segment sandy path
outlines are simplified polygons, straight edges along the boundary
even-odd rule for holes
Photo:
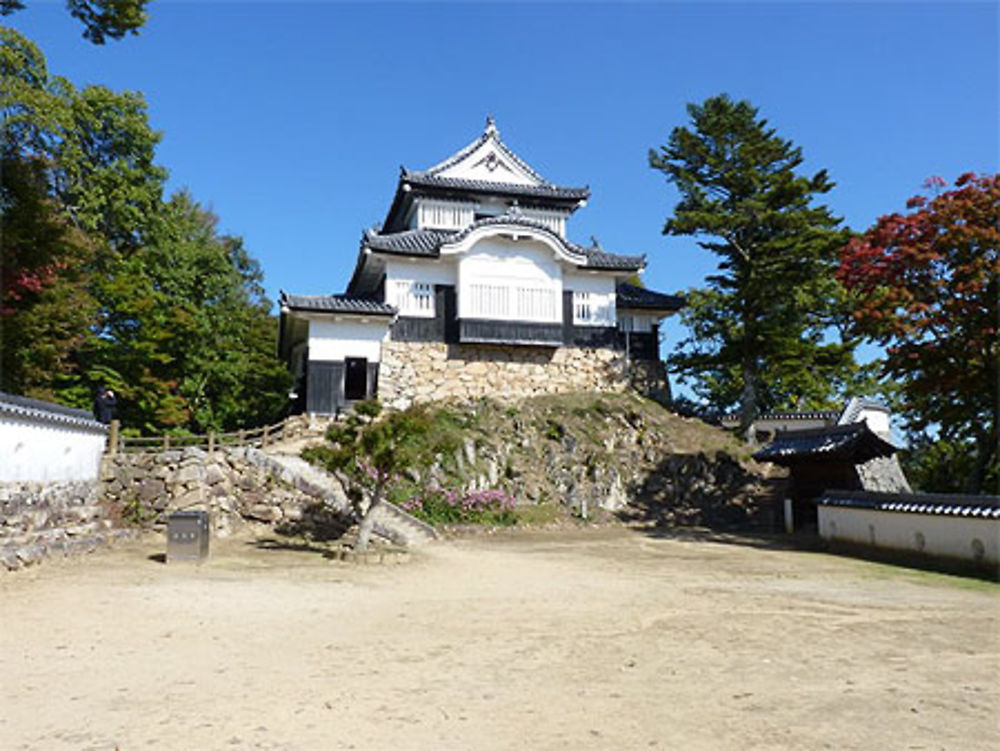
[[[52,564],[0,578],[0,748],[7,749],[422,749],[1000,749],[1000,587],[905,571],[822,555],[650,538],[620,529],[564,533],[536,533],[435,544],[404,565],[363,567],[326,561],[316,554],[260,550],[236,541],[216,546],[212,562],[199,568],[151,562],[163,543],[156,538],[68,564]]]

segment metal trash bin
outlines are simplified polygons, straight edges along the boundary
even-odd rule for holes
[[[192,561],[200,563],[207,559],[209,551],[209,516],[207,511],[181,511],[172,513],[168,518],[167,533],[167,561]]]

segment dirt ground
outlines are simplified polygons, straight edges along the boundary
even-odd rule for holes
[[[1000,749],[1000,586],[818,554],[687,539],[659,539],[621,527],[476,536],[436,543],[397,565],[363,565],[328,560],[318,553],[254,545],[245,539],[214,544],[212,561],[202,566],[162,563],[163,539],[155,535],[113,550],[0,577],[0,749],[361,749],[401,751],[412,749]]]

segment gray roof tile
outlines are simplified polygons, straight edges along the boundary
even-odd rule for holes
[[[617,307],[624,308],[677,311],[683,307],[685,302],[683,297],[672,295],[664,294],[626,283],[617,286]]]
[[[371,299],[352,297],[345,295],[294,295],[281,291],[280,305],[293,310],[388,316],[395,315],[396,309],[392,306]]]
[[[0,392],[0,413],[6,414],[33,420],[72,425],[94,432],[107,432],[107,427],[94,419],[93,415],[86,410],[68,407],[50,402]]]
[[[645,264],[645,256],[628,256],[609,253],[597,247],[580,246],[563,238],[544,224],[513,212],[478,220],[460,231],[452,231],[432,229],[418,229],[386,234],[367,232],[362,242],[374,250],[391,253],[436,258],[442,243],[459,241],[476,229],[486,226],[501,225],[513,225],[527,227],[544,232],[560,242],[570,254],[581,256],[586,259],[580,268],[608,270],[639,271]]]
[[[401,177],[401,183],[421,187],[436,188],[469,192],[568,200],[585,200],[591,195],[588,187],[565,187],[548,184],[530,185],[458,178],[449,178],[423,172],[404,171]]]
[[[884,492],[827,490],[817,501],[818,505],[839,507],[858,508],[891,512],[927,514],[936,515],[991,518],[1000,519],[1000,496],[979,496],[951,494],[888,493]]]
[[[759,461],[766,461],[785,466],[807,459],[815,461],[849,461],[858,464],[879,456],[892,456],[897,448],[871,431],[866,422],[851,424],[812,429],[781,432],[772,443],[754,454],[753,458]]]
[[[373,249],[386,252],[420,256],[437,257],[440,244],[455,235],[455,231],[429,229],[417,229],[388,234],[366,233],[363,242]]]

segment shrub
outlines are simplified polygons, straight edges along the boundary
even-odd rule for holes
[[[359,415],[373,418],[379,415],[382,410],[382,404],[376,399],[357,401],[353,406],[355,412]]]
[[[419,518],[434,524],[477,524],[512,525],[517,521],[514,512],[516,500],[501,490],[477,490],[464,493],[453,491],[427,492],[413,496],[400,503],[401,507]]]

